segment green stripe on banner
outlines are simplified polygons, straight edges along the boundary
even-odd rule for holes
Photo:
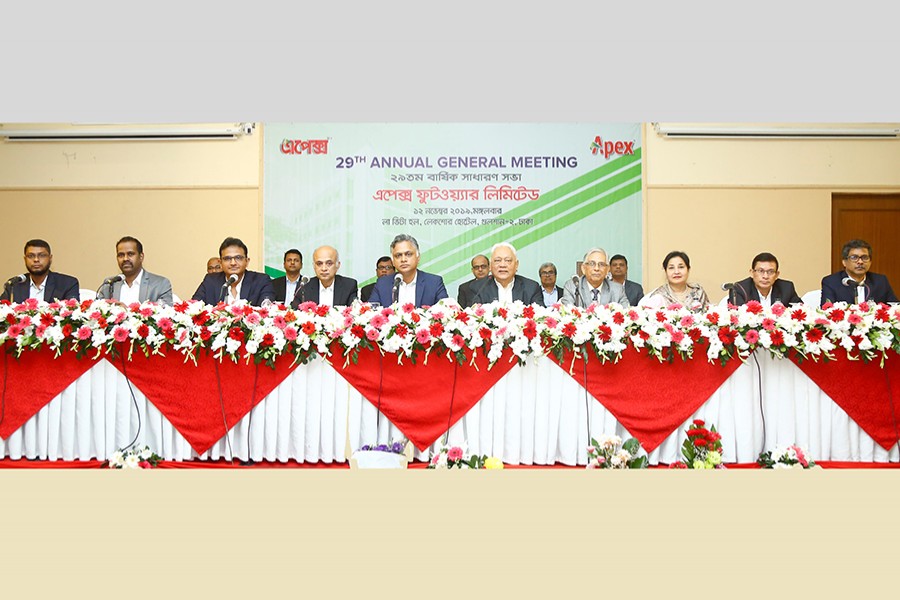
[[[613,161],[543,194],[541,206],[536,207],[533,203],[520,206],[504,214],[503,218],[521,218],[531,213],[538,225],[516,235],[510,225],[499,226],[481,225],[455,237],[422,254],[423,261],[427,262],[429,270],[441,273],[449,280],[465,277],[468,273],[468,262],[477,250],[501,241],[508,241],[520,249],[535,243],[589,215],[641,191],[641,177],[640,148],[633,157],[623,157]],[[568,197],[564,197],[598,180],[602,181]]]
[[[276,268],[265,266],[265,274],[272,278],[276,278],[280,277],[285,276],[285,272]]]

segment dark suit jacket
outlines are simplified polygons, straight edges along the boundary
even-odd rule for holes
[[[729,292],[729,303],[738,306],[744,305],[751,300],[760,302],[760,296],[751,276],[746,279],[736,282],[734,287]],[[771,295],[771,303],[781,302],[785,306],[795,303],[800,303],[801,299],[796,292],[794,284],[790,280],[777,279],[772,286]]]
[[[626,279],[624,285],[625,293],[631,306],[637,306],[644,294],[642,285]]]
[[[417,307],[434,305],[440,300],[449,297],[442,278],[443,277],[418,270],[416,282],[416,300],[415,304]],[[388,307],[392,302],[392,290],[395,275],[385,275],[378,278],[368,302],[377,303]]]
[[[855,286],[844,286],[841,281],[849,275],[844,271],[839,271],[823,278],[821,282],[821,304],[823,305],[827,302],[836,302],[843,301],[852,304],[856,303],[856,295],[857,291]],[[866,276],[865,285],[866,290],[865,297],[866,301],[883,302],[899,302],[886,276],[869,271]]]
[[[473,291],[472,293],[473,286],[478,286],[477,282],[481,281],[485,278],[481,280],[474,278],[461,284],[458,289],[458,302],[461,307],[466,307],[471,306]]]
[[[282,276],[277,278],[272,279],[272,285],[275,295],[275,301],[287,304],[291,303],[292,298],[286,298],[286,276]],[[297,281],[298,285],[303,276],[302,273]]]
[[[246,270],[241,285],[241,299],[247,300],[250,305],[260,306],[265,299],[274,301],[275,297],[270,278],[267,274]],[[223,289],[226,279],[224,272],[220,272],[206,275],[192,297],[195,300],[199,300],[211,305],[215,305],[227,296],[227,292],[223,294]]]
[[[339,275],[335,275],[334,283],[333,306],[349,306],[357,297],[357,280]],[[294,302],[290,303],[292,308],[297,308],[302,302],[313,302],[318,304],[319,300],[319,290],[320,282],[318,278],[311,278],[301,292],[295,295]]]
[[[48,274],[45,282],[44,299],[48,302],[58,299],[79,299],[79,283],[77,279],[71,276],[50,271]],[[30,275],[25,282],[17,283],[11,286],[11,293],[12,297],[5,291],[0,295],[0,299],[10,300],[13,303],[20,303],[29,298],[31,281]]]
[[[512,293],[513,301],[520,301],[526,304],[537,304],[543,306],[543,297],[540,284],[535,281],[520,275],[515,275]],[[499,293],[496,281],[491,276],[482,281],[481,285],[473,286],[473,291],[472,304],[485,304],[499,300]]]
[[[375,285],[374,281],[373,283],[367,285],[360,289],[360,302],[368,302],[373,290],[374,290]]]
[[[557,302],[561,302],[563,296],[564,290],[559,286],[554,286],[557,294]],[[544,291],[541,285],[541,303],[546,307],[553,306],[544,304],[544,295],[543,297]]]

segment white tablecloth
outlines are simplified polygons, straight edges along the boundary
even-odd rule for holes
[[[0,455],[16,459],[24,457],[54,460],[105,459],[137,437],[137,445],[146,444],[167,460],[249,459],[259,461],[344,462],[352,450],[364,444],[399,439],[403,435],[326,362],[320,359],[298,368],[207,452],[199,456],[159,411],[135,387],[133,400],[125,376],[102,359],[0,445]],[[690,418],[650,454],[651,464],[677,461],[688,424],[697,417],[715,425],[722,436],[725,462],[754,463],[760,451],[792,443],[806,447],[814,459],[831,461],[898,462],[900,458],[896,444],[889,453],[879,446],[794,364],[762,354],[741,366]],[[626,438],[631,435],[569,375],[544,357],[513,368],[448,432],[450,443],[467,443],[469,452],[497,456],[508,464],[586,464],[589,434],[614,433]],[[418,458],[427,459],[431,450],[416,453]]]

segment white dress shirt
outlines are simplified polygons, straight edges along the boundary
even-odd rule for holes
[[[514,277],[505,288],[499,281],[495,280],[498,290],[498,301],[505,303],[513,303],[513,295],[512,293],[515,282]]]
[[[323,305],[334,306],[334,280],[332,280],[332,285],[326,288],[319,279],[319,300],[318,304]]]
[[[416,295],[417,271],[412,281],[408,284],[401,280],[398,292],[398,303],[402,305],[407,303],[416,304]]]
[[[233,295],[232,290],[232,286],[227,286],[228,292],[226,299],[226,304],[231,304],[240,299],[241,289],[243,281],[243,276],[237,284]]]
[[[30,279],[29,298],[35,298],[39,300],[44,300],[44,293],[46,288],[47,280],[47,276],[39,287],[35,285],[33,279]]]
[[[143,274],[143,268],[141,270],[134,280],[130,287],[125,280],[121,282],[119,301],[124,304],[139,303],[140,287]]]

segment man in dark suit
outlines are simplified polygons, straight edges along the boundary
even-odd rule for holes
[[[631,306],[637,306],[644,293],[642,285],[627,279],[628,269],[628,265],[626,257],[620,254],[617,254],[610,258],[610,275],[612,280],[622,285]]]
[[[750,277],[735,283],[729,293],[729,303],[736,306],[743,305],[752,300],[759,302],[767,307],[779,302],[785,306],[801,302],[794,285],[791,281],[779,279],[779,262],[773,254],[764,252],[755,256],[751,264]]]
[[[247,301],[250,305],[259,306],[274,301],[274,291],[269,277],[263,273],[247,270],[249,259],[247,246],[238,238],[228,237],[220,244],[219,254],[222,272],[207,274],[192,297],[195,300],[199,300],[214,306],[220,302],[232,303],[239,299]]]
[[[6,284],[0,299],[9,300],[14,303],[20,303],[31,297],[49,302],[59,299],[79,299],[79,284],[76,278],[63,274],[51,272],[50,267],[53,259],[49,244],[40,238],[27,241],[24,247],[24,262],[29,275],[19,275],[10,279]]]
[[[477,282],[484,279],[490,274],[489,265],[489,260],[487,256],[479,254],[473,258],[470,264],[474,279],[461,283],[458,289],[458,303],[464,307],[471,305],[472,287]]]
[[[501,242],[492,246],[491,259],[491,277],[473,286],[472,304],[485,304],[496,301],[507,302],[521,301],[526,304],[534,304],[543,305],[543,296],[541,292],[541,286],[535,281],[516,274],[519,264],[514,246],[505,242]]]
[[[376,262],[376,278],[388,275],[394,275],[395,270],[390,256],[381,256]],[[361,288],[360,295],[360,300],[363,302],[369,302],[370,297],[375,286],[375,282],[374,282]]]
[[[301,271],[303,263],[302,253],[298,250],[293,248],[285,252],[283,258],[283,264],[286,275],[272,279],[272,284],[275,295],[275,300],[287,305],[292,302],[299,283],[301,279]]]
[[[134,237],[125,236],[116,243],[116,256],[122,279],[118,279],[105,285],[100,286],[97,293],[97,299],[112,299],[127,304],[134,302],[141,303],[147,301],[171,305],[173,301],[171,284],[168,278],[151,273],[143,269],[143,262],[144,256],[142,243]]]
[[[886,276],[869,271],[872,258],[872,246],[864,240],[854,239],[846,243],[842,248],[842,262],[845,270],[834,273],[823,278],[821,282],[821,304],[843,301],[849,303],[858,303],[863,301],[882,302],[899,302]]]
[[[405,234],[398,234],[391,243],[391,256],[397,274],[393,276],[387,275],[380,277],[376,282],[369,301],[385,306],[393,304],[395,285],[397,294],[397,302],[402,305],[412,303],[417,307],[435,305],[439,300],[449,297],[441,276],[418,270],[420,255],[418,242],[412,236]]]
[[[320,305],[339,306],[347,306],[357,299],[358,284],[357,280],[337,275],[341,263],[336,249],[329,246],[323,246],[316,249],[313,253],[313,265],[316,276],[301,288],[291,304],[294,309],[304,302],[313,302]]]
[[[563,296],[563,289],[556,285],[557,279],[557,267],[551,262],[546,262],[539,267],[539,275],[541,283],[543,303],[545,307],[549,307],[556,303],[561,301]]]

